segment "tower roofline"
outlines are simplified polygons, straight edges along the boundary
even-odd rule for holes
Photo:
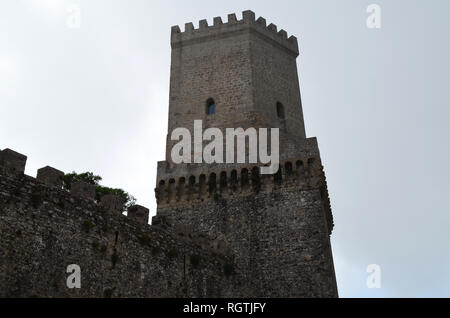
[[[189,44],[196,43],[221,36],[225,37],[245,31],[252,31],[268,40],[277,44],[287,49],[297,57],[299,53],[297,37],[291,35],[288,39],[286,30],[277,31],[277,26],[273,24],[266,25],[266,21],[262,16],[255,20],[255,13],[249,10],[242,12],[243,19],[237,21],[236,14],[228,14],[228,22],[224,23],[221,17],[215,17],[213,20],[213,25],[209,26],[207,20],[203,19],[199,21],[199,28],[195,29],[192,22],[186,23],[184,32],[183,33],[178,25],[172,27],[171,32],[171,44],[172,48],[178,47],[182,44]]]

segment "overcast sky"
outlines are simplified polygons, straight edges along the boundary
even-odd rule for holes
[[[170,57],[170,27],[192,21],[197,28],[199,19],[206,18],[210,24],[216,15],[227,21],[227,14],[235,12],[240,19],[242,10],[249,9],[299,38],[300,53],[298,65],[307,136],[317,136],[326,174],[335,223],[332,244],[340,297],[450,297],[450,205],[449,201],[450,71],[450,0],[418,1],[407,0],[385,1],[345,0],[271,1],[38,0],[1,0],[0,5],[0,148],[11,148],[28,156],[26,173],[34,177],[38,168],[49,165],[64,171],[92,171],[102,176],[104,185],[123,188],[138,198],[138,203],[149,207],[155,213],[154,189],[156,176],[156,161],[164,159],[167,124]],[[381,29],[370,29],[366,27],[367,6],[374,3],[381,6]],[[378,264],[381,268],[381,288],[369,289],[366,285],[368,264]],[[80,7],[81,13],[80,28],[72,28],[69,9],[72,4]]]

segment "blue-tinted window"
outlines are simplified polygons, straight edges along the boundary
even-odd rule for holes
[[[215,103],[213,99],[208,99],[207,103],[206,104],[206,114],[209,115],[215,114]]]
[[[214,114],[215,114],[215,104],[210,104],[208,107],[208,113],[209,115]]]

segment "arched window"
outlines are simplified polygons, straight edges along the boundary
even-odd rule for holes
[[[238,180],[237,176],[237,172],[236,170],[232,170],[231,173],[231,182],[232,186],[238,185],[237,184]]]
[[[224,171],[222,171],[220,175],[220,189],[221,191],[226,190],[227,186],[227,173]]]
[[[279,102],[277,102],[276,106],[277,114],[278,118],[283,119],[285,119],[284,106]]]
[[[216,175],[215,173],[211,173],[209,177],[209,193],[212,194],[216,191]]]
[[[248,185],[249,184],[248,175],[248,170],[245,168],[244,167],[241,171],[241,186],[244,187]]]
[[[215,114],[215,103],[213,99],[211,98],[209,98],[206,103],[206,113],[207,115],[211,115]]]

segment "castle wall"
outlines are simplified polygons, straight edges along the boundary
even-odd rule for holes
[[[253,297],[338,297],[329,237],[333,227],[333,222],[324,173],[319,157],[307,157],[283,161],[277,175],[261,175],[255,166],[242,167],[237,169],[211,172],[211,165],[197,165],[198,171],[209,172],[203,179],[194,175],[190,177],[172,178],[161,183],[156,189],[158,204],[157,216],[153,217],[153,223],[183,224],[193,232],[219,238],[222,244],[232,249],[243,275],[257,287],[252,292]]]
[[[213,199],[200,203],[175,207],[166,207],[158,209],[158,217],[165,217],[169,222],[190,226],[197,231],[213,237],[218,236],[233,250],[240,268],[247,273],[246,278],[255,285],[252,296],[257,297],[337,297],[337,292],[331,255],[331,250],[321,195],[318,189],[304,191],[294,188],[288,190],[274,191],[270,194],[263,193],[238,197],[224,197],[219,194]]]
[[[217,17],[211,27],[202,19],[197,30],[188,22],[183,33],[178,26],[172,28],[171,41],[172,48],[168,135],[165,161],[158,162],[156,194],[158,209],[151,226],[147,225],[149,210],[137,205],[128,209],[128,216],[122,215],[123,202],[116,196],[106,196],[99,202],[95,201],[95,186],[80,182],[73,185],[70,193],[62,189],[63,172],[50,167],[40,169],[36,179],[23,174],[27,157],[7,149],[0,152],[0,290],[0,296],[95,297],[338,297],[330,241],[333,223],[325,176],[316,139],[305,136],[296,62],[298,51],[297,39],[260,18],[256,20],[253,12],[244,10],[242,20],[237,20],[234,14],[228,16],[227,24]],[[261,164],[204,164],[174,164],[170,162],[170,152],[174,143],[170,139],[172,130],[181,126],[192,130],[194,120],[203,119],[203,128],[216,127],[221,129],[243,127],[280,127],[280,170],[274,175],[260,175]],[[82,289],[68,289],[66,285],[66,266],[77,263],[81,268]],[[216,105],[216,114],[206,115],[206,101],[212,97]],[[284,119],[277,115],[276,102],[283,103]]]
[[[0,297],[232,297],[248,295],[247,284],[242,278],[230,252],[223,248],[217,249],[216,241],[208,237],[186,232],[180,228],[148,225],[148,210],[138,206],[128,212],[128,217],[122,214],[122,206],[109,197],[97,203],[89,196],[88,191],[75,194],[63,190],[49,175],[60,175],[58,170],[46,168],[40,170],[39,180],[23,174],[26,157],[16,153],[15,157],[2,158],[0,172]],[[65,271],[70,264],[78,264],[81,269],[81,289],[69,289],[66,285],[67,277],[71,274]]]

